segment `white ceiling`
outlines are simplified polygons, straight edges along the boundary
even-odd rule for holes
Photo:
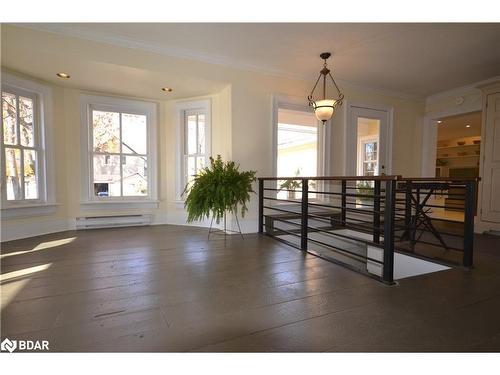
[[[318,73],[322,63],[318,56],[322,51],[331,51],[334,55],[331,63],[336,77],[354,84],[424,97],[432,94],[500,75],[500,24],[383,24],[379,23],[283,24],[212,24],[190,23],[179,24],[153,23],[146,24],[136,23],[90,23],[86,24],[31,24],[26,26],[111,43],[147,49],[178,57],[188,58],[277,74],[281,74],[313,80]]]
[[[481,112],[473,112],[471,113],[443,118],[441,120],[442,122],[436,126],[438,126],[438,140],[445,140],[468,137],[479,136],[481,135]],[[469,124],[469,129],[465,126]]]

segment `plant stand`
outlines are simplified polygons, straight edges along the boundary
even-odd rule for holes
[[[242,233],[239,221],[237,214],[235,216],[238,228],[238,231],[231,230],[227,229],[226,222],[226,213],[225,213],[223,218],[224,228],[225,229],[213,228],[213,224],[214,218],[212,217],[211,223],[209,229],[208,236],[207,240],[210,240],[210,235],[213,234],[217,234],[224,235],[224,242],[226,242],[227,234],[227,232],[234,233],[239,233],[242,239],[244,240],[244,237]]]

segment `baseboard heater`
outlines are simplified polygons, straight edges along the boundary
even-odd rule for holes
[[[140,226],[152,225],[152,215],[144,214],[146,215],[125,215],[103,216],[76,217],[76,229],[89,229],[106,228],[117,227]]]

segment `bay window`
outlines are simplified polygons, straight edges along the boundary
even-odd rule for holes
[[[1,102],[2,108],[0,113],[1,121],[0,135],[1,157],[1,189],[2,213],[5,218],[38,214],[45,214],[53,212],[55,195],[52,179],[47,178],[47,165],[52,163],[51,153],[47,153],[48,138],[46,129],[50,126],[51,102],[50,89],[46,86],[6,73],[2,73]]]
[[[156,179],[156,105],[152,103],[112,98],[89,96],[84,96],[82,102],[84,112],[86,116],[85,126],[88,137],[87,148],[85,158],[88,163],[84,199],[85,203],[144,201],[151,201],[157,198]]]
[[[207,160],[205,135],[206,131],[206,114],[204,110],[191,110],[184,113],[184,149],[183,155],[184,163],[184,184],[190,183],[194,178],[206,165]]]
[[[183,201],[182,193],[187,184],[191,183],[199,172],[208,165],[211,154],[211,100],[182,101],[176,104],[176,109],[179,121],[178,127],[177,152],[177,176],[176,201]]]

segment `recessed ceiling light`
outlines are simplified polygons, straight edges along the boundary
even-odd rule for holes
[[[69,79],[70,77],[70,75],[66,73],[60,72],[56,74],[59,77],[65,79]]]
[[[472,126],[470,124],[466,124],[466,128],[470,128]]]
[[[440,124],[444,121],[441,120],[438,120],[437,123]]]
[[[171,88],[167,87],[163,87],[161,90],[165,92],[171,92],[174,90]]]

